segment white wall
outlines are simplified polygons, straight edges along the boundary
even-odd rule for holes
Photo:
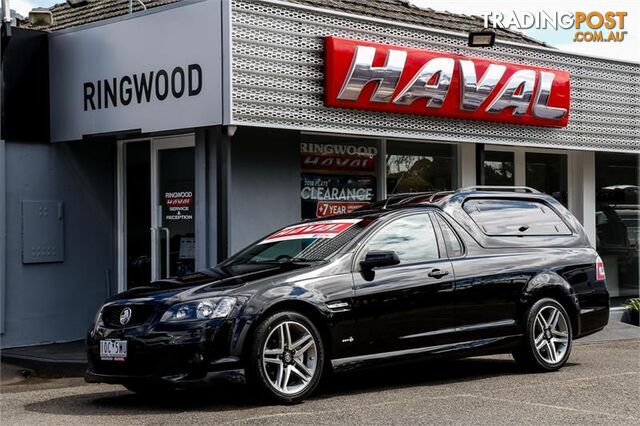
[[[458,145],[459,170],[458,187],[467,187],[476,185],[476,161],[475,156],[476,144],[463,143]]]
[[[596,248],[596,223],[595,212],[596,207],[595,162],[595,152],[583,151],[574,151],[569,153],[568,163],[569,201],[569,208],[576,217],[583,225],[592,247]]]

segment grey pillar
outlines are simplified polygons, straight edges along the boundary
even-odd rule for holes
[[[221,129],[214,127],[197,129],[195,139],[195,179],[196,195],[195,199],[196,219],[195,227],[196,239],[196,270],[207,268],[215,265],[218,261],[217,246],[218,248],[217,225],[218,210],[217,203],[217,140]]]
[[[225,260],[230,254],[229,252],[231,239],[229,222],[230,212],[231,180],[231,138],[228,134],[227,127],[218,127],[217,152],[216,164],[217,178],[217,193],[218,197],[217,204],[217,219],[218,229],[217,236],[218,246],[217,256],[219,261]]]

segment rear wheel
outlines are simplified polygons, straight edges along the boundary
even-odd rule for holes
[[[279,402],[286,403],[294,403],[302,400],[312,393],[317,386],[322,375],[325,358],[322,340],[318,330],[308,318],[298,313],[292,312],[280,312],[271,315],[257,327],[252,337],[248,355],[248,373],[250,382],[264,395]]]
[[[572,331],[570,318],[562,305],[554,299],[544,298],[536,302],[530,307],[525,316],[525,340],[522,346],[513,352],[514,359],[523,369],[542,371],[555,371],[559,369],[565,364],[569,357],[572,345]]]

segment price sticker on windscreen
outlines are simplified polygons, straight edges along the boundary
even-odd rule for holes
[[[330,239],[335,237],[342,233],[357,223],[362,219],[338,219],[332,220],[320,221],[290,226],[283,229],[271,235],[258,244],[265,244],[280,241],[300,239]]]

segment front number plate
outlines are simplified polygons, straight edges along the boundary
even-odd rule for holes
[[[101,360],[121,361],[125,361],[127,356],[127,340],[101,340],[100,343],[100,356]]]

